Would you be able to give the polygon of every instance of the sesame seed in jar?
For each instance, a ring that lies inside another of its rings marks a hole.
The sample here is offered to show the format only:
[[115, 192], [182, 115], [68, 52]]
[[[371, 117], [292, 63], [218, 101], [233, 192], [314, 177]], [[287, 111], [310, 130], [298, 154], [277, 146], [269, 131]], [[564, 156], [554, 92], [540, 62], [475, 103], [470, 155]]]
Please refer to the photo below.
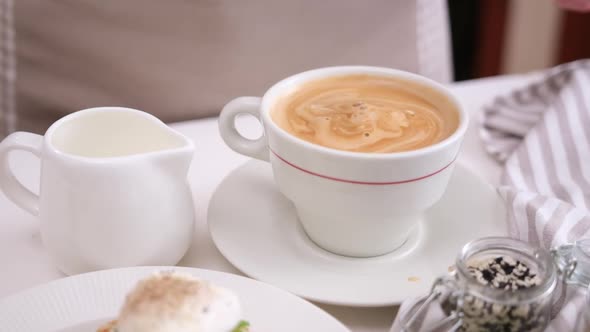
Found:
[[495, 288], [513, 291], [538, 286], [541, 282], [540, 278], [523, 263], [510, 257], [501, 256], [492, 259], [481, 261], [468, 267], [471, 274], [477, 281], [483, 285], [489, 285]]
[[[458, 331], [470, 332], [483, 331], [504, 331], [508, 332], [533, 331], [543, 331], [547, 321], [546, 305], [534, 302], [523, 304], [509, 305], [497, 302], [490, 302], [475, 295], [467, 295], [463, 302], [463, 317], [462, 324]], [[519, 291], [539, 286], [542, 281], [535, 272], [525, 263], [508, 256], [498, 256], [470, 262], [467, 267], [470, 276], [480, 284], [499, 290], [509, 292], [517, 298]], [[452, 303], [443, 304], [443, 309], [453, 307]]]

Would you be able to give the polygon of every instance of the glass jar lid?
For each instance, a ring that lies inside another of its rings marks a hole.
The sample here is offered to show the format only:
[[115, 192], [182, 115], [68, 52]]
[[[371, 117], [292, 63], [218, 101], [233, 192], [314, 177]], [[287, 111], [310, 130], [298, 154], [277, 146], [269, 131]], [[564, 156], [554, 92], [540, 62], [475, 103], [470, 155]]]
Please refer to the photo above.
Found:
[[590, 238], [579, 240], [573, 243], [560, 246], [552, 250], [552, 252], [555, 257], [555, 261], [559, 269], [566, 272], [565, 281], [566, 283], [588, 288], [590, 284]]

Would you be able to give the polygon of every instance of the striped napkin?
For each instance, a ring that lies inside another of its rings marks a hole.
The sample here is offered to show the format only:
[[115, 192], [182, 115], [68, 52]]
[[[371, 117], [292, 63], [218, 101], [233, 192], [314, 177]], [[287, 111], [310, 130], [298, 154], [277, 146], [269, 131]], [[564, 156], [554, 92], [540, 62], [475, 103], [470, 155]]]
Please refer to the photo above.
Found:
[[[542, 80], [505, 96], [498, 97], [483, 110], [480, 133], [485, 149], [504, 166], [498, 192], [508, 205], [508, 227], [510, 236], [547, 249], [571, 242], [590, 235], [590, 60], [581, 60], [549, 69]], [[580, 287], [568, 286], [566, 296], [559, 299], [556, 304], [560, 310], [552, 321], [547, 331], [573, 331], [576, 319], [584, 303], [584, 292]], [[401, 331], [401, 323], [408, 315], [408, 310], [423, 299], [414, 299], [403, 303], [391, 331]], [[426, 319], [435, 321], [443, 315], [438, 308], [432, 308]]]
[[[509, 235], [547, 249], [590, 236], [590, 60], [581, 60], [550, 69], [543, 80], [506, 96], [496, 98], [492, 104], [484, 109], [480, 134], [486, 150], [500, 162], [505, 164], [498, 191], [507, 204], [509, 214], [508, 221]], [[576, 319], [584, 301], [583, 292], [579, 287], [571, 286], [567, 292], [568, 297], [559, 303], [561, 310], [551, 323], [547, 331], [573, 331]]]

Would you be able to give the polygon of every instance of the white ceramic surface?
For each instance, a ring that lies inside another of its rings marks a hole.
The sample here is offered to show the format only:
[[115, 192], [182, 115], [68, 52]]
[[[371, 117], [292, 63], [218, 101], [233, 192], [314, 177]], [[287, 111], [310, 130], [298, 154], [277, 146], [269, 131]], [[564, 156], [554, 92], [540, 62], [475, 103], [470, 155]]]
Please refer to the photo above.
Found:
[[136, 267], [93, 272], [63, 279], [39, 286], [0, 300], [0, 331], [23, 332], [65, 331], [72, 332], [93, 332], [102, 323], [115, 317], [124, 299], [125, 294], [133, 287], [138, 280], [156, 271], [175, 269], [212, 282], [217, 285], [230, 289], [238, 295], [243, 309], [243, 318], [251, 323], [253, 332], [264, 331], [298, 332], [305, 331], [340, 332], [349, 331], [341, 323], [312, 304], [278, 288], [250, 279], [231, 274], [200, 269], [177, 267]]
[[[137, 110], [115, 107], [102, 107], [75, 112], [55, 122], [43, 136], [24, 132], [13, 133], [0, 143], [0, 189], [15, 203], [40, 219], [41, 236], [45, 247], [60, 270], [67, 274], [72, 274], [108, 268], [141, 265], [175, 265], [190, 246], [194, 221], [194, 210], [187, 175], [194, 149], [192, 141], [170, 128], [153, 116]], [[14, 175], [9, 163], [11, 151], [26, 150], [41, 159], [40, 192], [38, 196], [21, 184]]]
[[[424, 211], [438, 201], [443, 194], [453, 169], [468, 123], [468, 114], [447, 88], [429, 79], [413, 74], [393, 69], [361, 66], [344, 66], [323, 68], [304, 72], [285, 79], [271, 87], [262, 98], [242, 97], [229, 102], [221, 112], [219, 120], [220, 133], [226, 144], [236, 152], [265, 161], [270, 161], [278, 189], [295, 204], [297, 213], [306, 232], [313, 241], [323, 248], [335, 253], [357, 257], [370, 257], [390, 252], [403, 244], [415, 228]], [[389, 77], [406, 83], [399, 85], [414, 94], [418, 88], [430, 90], [428, 101], [440, 108], [453, 108], [457, 110], [459, 121], [457, 129], [452, 135], [438, 143], [416, 150], [393, 153], [365, 153], [336, 150], [317, 145], [295, 137], [278, 126], [271, 118], [270, 111], [279, 99], [307, 82], [328, 77], [362, 74]], [[236, 130], [235, 117], [241, 114], [250, 114], [259, 118], [264, 128], [264, 135], [254, 140], [245, 138]]]
[[306, 235], [297, 219], [292, 203], [279, 192], [273, 181], [270, 165], [259, 161], [249, 161], [228, 175], [212, 196], [208, 212], [209, 229], [214, 242], [223, 255], [233, 264], [247, 275], [282, 288], [308, 299], [331, 304], [372, 307], [398, 304], [405, 299], [426, 294], [436, 277], [447, 273], [462, 245], [475, 238], [494, 235], [505, 235], [505, 207], [493, 188], [461, 165], [457, 165], [444, 197], [425, 214], [418, 228], [401, 248], [389, 254], [370, 258], [353, 258], [335, 255], [316, 246]]
[[[217, 117], [176, 123], [170, 126], [195, 142], [198, 153], [190, 167], [188, 176], [193, 194], [193, 203], [195, 207], [195, 227], [192, 244], [180, 263], [183, 266], [189, 266], [234, 273], [240, 272], [224, 258], [215, 246], [207, 229], [207, 210], [211, 196], [224, 178], [239, 165], [247, 161], [249, 157], [239, 154], [228, 148], [219, 135]], [[56, 268], [40, 240], [38, 219], [19, 208], [0, 193], [0, 265], [2, 269], [0, 276], [0, 298], [5, 297], [28, 288], [43, 284], [64, 277]], [[449, 86], [470, 113], [472, 124], [476, 124], [480, 115], [480, 110], [496, 96], [506, 93], [540, 79], [542, 74], [497, 77], [453, 83]], [[396, 306], [376, 308], [363, 308], [326, 305], [320, 304], [322, 308], [340, 320], [353, 332], [385, 332], [389, 331], [397, 310]], [[478, 126], [471, 125], [467, 131], [458, 161], [475, 172], [491, 185], [497, 185], [501, 170], [501, 165], [491, 158], [482, 147], [478, 134]], [[38, 159], [29, 153], [16, 151], [11, 158], [11, 164], [16, 176], [34, 192], [38, 192], [39, 176]], [[261, 133], [260, 123], [252, 117], [240, 117], [237, 121], [241, 132], [250, 137], [256, 137]]]

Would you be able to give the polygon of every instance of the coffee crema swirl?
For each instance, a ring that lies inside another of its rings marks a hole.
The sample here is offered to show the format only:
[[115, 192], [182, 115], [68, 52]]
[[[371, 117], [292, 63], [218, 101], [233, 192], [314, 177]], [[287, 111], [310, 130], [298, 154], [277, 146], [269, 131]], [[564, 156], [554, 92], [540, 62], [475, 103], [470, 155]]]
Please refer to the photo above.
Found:
[[[293, 135], [312, 143], [335, 149], [347, 151], [386, 153], [413, 150], [432, 145], [446, 138], [457, 128], [458, 114], [440, 95], [430, 95], [437, 93], [432, 89], [391, 78], [367, 75], [348, 75], [309, 82], [304, 84], [292, 93], [282, 98], [276, 105], [271, 114], [274, 121], [282, 128]], [[443, 107], [437, 107], [431, 100], [443, 100]]]

